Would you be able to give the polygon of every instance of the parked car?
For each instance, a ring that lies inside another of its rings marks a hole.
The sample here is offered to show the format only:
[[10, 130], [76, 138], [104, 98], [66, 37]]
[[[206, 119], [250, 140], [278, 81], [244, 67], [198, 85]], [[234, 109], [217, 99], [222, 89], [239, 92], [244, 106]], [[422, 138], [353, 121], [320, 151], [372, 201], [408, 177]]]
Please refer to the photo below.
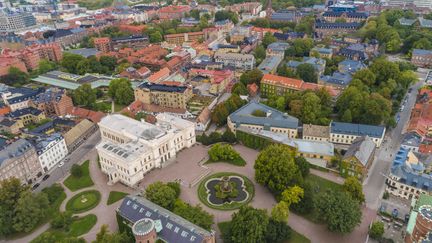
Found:
[[46, 174], [43, 178], [42, 180], [44, 181], [48, 179], [50, 176], [49, 174]]
[[34, 190], [40, 186], [40, 185], [41, 184], [37, 183], [32, 186], [32, 190]]
[[58, 165], [59, 168], [63, 166], [64, 164], [64, 162], [62, 160]]

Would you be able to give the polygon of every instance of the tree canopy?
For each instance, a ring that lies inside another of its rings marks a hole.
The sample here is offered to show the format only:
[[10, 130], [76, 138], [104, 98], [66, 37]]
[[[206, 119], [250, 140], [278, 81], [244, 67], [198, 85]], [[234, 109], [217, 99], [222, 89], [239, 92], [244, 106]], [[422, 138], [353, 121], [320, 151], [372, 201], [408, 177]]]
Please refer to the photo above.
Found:
[[175, 190], [171, 187], [170, 186], [159, 181], [158, 181], [147, 186], [147, 187], [145, 191], [145, 197], [149, 200], [156, 204], [169, 210], [173, 210], [174, 204], [177, 198], [177, 194]]
[[97, 98], [96, 96], [96, 92], [93, 88], [92, 90], [90, 83], [85, 83], [80, 86], [75, 90], [73, 92], [72, 98], [73, 97], [74, 104], [87, 107], [92, 107], [95, 103]]
[[266, 211], [261, 209], [256, 209], [249, 206], [242, 206], [240, 210], [232, 215], [231, 228], [230, 235], [230, 239], [232, 243], [242, 243], [246, 242], [255, 243], [266, 243], [266, 234], [267, 228], [269, 221]]
[[311, 83], [317, 83], [318, 79], [318, 75], [317, 72], [312, 64], [306, 63], [304, 63], [297, 66], [296, 71], [297, 74], [303, 81]]
[[274, 194], [279, 195], [286, 189], [291, 186], [300, 184], [303, 182], [301, 173], [294, 160], [294, 151], [285, 145], [274, 144], [276, 145], [270, 145], [260, 152], [254, 166], [255, 172], [255, 178], [257, 182], [269, 188]]
[[361, 220], [362, 214], [358, 201], [354, 200], [347, 194], [334, 191], [331, 190], [318, 196], [316, 206], [318, 210], [319, 217], [326, 223], [329, 230], [340, 233], [347, 233], [351, 232], [356, 226], [360, 224]]
[[130, 80], [129, 80], [125, 78], [117, 78], [119, 79], [115, 79], [111, 80], [109, 87], [108, 94], [115, 102], [115, 103], [123, 105], [129, 105], [134, 99], [134, 91], [131, 84]]
[[365, 197], [363, 193], [362, 185], [356, 177], [355, 177], [349, 176], [351, 177], [346, 178], [344, 183], [343, 186], [343, 190], [349, 194], [352, 198], [356, 200], [360, 203], [362, 203], [365, 201]]

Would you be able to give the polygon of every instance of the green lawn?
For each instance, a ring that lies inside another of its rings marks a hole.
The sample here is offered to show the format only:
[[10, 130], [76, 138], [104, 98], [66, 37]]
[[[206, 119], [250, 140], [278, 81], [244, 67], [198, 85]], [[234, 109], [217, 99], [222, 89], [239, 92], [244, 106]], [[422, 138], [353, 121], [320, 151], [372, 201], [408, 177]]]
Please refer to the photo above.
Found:
[[72, 237], [78, 237], [87, 233], [93, 228], [97, 221], [97, 217], [93, 214], [91, 214], [75, 219], [74, 219], [67, 232], [63, 230], [54, 229], [50, 229], [46, 231], [40, 235], [35, 239], [31, 242], [35, 242], [39, 240], [37, 239], [43, 236], [41, 235], [48, 234], [52, 234], [56, 240], [56, 242], [60, 242], [67, 238]]
[[70, 211], [74, 213], [79, 213], [87, 211], [95, 207], [99, 204], [101, 197], [100, 193], [98, 191], [94, 190], [88, 190], [90, 191], [85, 191], [78, 194], [74, 196], [67, 202], [66, 206], [66, 210]]
[[240, 166], [242, 167], [246, 165], [246, 161], [242, 158], [241, 157], [233, 160], [227, 161], [214, 161], [210, 160], [210, 159], [205, 162], [204, 164], [216, 163], [226, 163], [231, 164], [236, 166]]
[[[342, 190], [342, 185], [336, 183], [320, 177], [312, 174], [309, 174], [305, 179], [305, 181], [311, 183], [316, 196], [320, 196], [318, 195], [325, 193], [328, 189], [341, 192]], [[302, 216], [311, 221], [317, 223], [321, 223], [320, 219], [318, 217], [317, 212], [314, 210], [310, 212], [310, 213], [302, 215]]]
[[80, 177], [75, 177], [71, 174], [64, 182], [64, 184], [69, 190], [74, 191], [94, 185], [94, 184], [90, 176], [89, 167], [90, 160], [86, 160], [81, 166], [82, 170], [82, 176]]
[[293, 230], [291, 230], [291, 236], [290, 240], [285, 243], [310, 243], [310, 240], [303, 235]]
[[107, 201], [107, 205], [110, 205], [122, 199], [129, 194], [127, 193], [116, 191], [111, 191], [109, 195], [109, 197]]
[[76, 220], [71, 224], [68, 234], [70, 236], [77, 237], [86, 233], [89, 232], [96, 223], [97, 221], [97, 216], [93, 214], [89, 214]]

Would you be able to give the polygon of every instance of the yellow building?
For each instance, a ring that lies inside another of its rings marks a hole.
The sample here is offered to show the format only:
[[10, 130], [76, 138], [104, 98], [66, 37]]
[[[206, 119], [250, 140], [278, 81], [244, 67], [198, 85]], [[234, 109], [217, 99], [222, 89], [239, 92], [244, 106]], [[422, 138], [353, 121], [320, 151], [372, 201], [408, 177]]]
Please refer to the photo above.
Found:
[[193, 94], [191, 88], [186, 86], [179, 86], [162, 84], [148, 83], [142, 83], [134, 90], [135, 96], [135, 100], [141, 101], [145, 104], [151, 104], [158, 105], [163, 107], [174, 108], [186, 109], [187, 103]]
[[29, 108], [20, 109], [15, 111], [8, 114], [9, 117], [15, 120], [19, 120], [23, 123], [21, 124], [25, 126], [32, 124], [39, 123], [46, 118], [45, 114], [40, 110], [37, 109], [33, 107], [27, 107]]

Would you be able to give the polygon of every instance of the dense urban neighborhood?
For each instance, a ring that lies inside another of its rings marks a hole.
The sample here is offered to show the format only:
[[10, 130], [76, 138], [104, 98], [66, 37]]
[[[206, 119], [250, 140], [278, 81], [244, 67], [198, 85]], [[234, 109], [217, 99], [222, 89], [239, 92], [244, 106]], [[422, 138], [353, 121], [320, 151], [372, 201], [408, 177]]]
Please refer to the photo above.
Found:
[[37, 243], [303, 243], [365, 242], [380, 243], [432, 243], [432, 0], [162, 0], [0, 0], [0, 242]]

